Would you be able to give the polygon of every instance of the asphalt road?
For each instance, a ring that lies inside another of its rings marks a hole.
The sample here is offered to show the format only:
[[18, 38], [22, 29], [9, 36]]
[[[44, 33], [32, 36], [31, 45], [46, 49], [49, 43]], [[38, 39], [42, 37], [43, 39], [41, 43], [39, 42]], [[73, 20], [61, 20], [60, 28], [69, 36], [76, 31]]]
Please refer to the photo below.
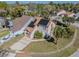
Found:
[[78, 50], [69, 57], [79, 57], [79, 50]]

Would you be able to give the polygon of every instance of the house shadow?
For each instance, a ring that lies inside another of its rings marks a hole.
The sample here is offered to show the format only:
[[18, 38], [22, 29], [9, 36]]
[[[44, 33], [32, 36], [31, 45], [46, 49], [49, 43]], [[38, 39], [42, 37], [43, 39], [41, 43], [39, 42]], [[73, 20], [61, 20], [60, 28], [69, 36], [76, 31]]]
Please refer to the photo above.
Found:
[[44, 39], [48, 42], [54, 43], [56, 46], [57, 42], [55, 42], [55, 39], [53, 37], [49, 36], [45, 36]]

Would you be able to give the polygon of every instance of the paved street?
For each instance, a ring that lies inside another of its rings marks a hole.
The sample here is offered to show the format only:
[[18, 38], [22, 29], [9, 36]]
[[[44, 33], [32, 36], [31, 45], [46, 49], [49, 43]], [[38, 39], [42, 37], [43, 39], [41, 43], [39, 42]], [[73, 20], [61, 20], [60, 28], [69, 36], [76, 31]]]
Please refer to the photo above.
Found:
[[69, 57], [79, 57], [79, 50], [78, 50]]

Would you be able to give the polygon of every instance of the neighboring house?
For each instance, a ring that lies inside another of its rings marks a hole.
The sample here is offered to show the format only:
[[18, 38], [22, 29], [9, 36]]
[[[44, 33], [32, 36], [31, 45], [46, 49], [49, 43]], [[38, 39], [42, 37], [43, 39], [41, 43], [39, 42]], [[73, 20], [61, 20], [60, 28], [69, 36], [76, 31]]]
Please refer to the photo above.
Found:
[[53, 20], [51, 21], [55, 20], [61, 22], [62, 22], [62, 17], [58, 16], [53, 16], [49, 19]]
[[71, 17], [75, 17], [75, 13], [69, 12], [64, 11], [66, 10], [60, 10], [57, 14], [57, 16], [63, 16], [61, 17], [66, 16]]
[[0, 17], [0, 29], [4, 27], [5, 25], [5, 21], [3, 17]]
[[75, 17], [75, 14], [73, 13], [69, 15], [67, 16], [69, 17]]
[[69, 12], [66, 13], [68, 17], [75, 17], [75, 13]]
[[13, 22], [13, 27], [11, 29], [12, 33], [14, 36], [20, 34], [24, 33], [24, 31], [27, 27], [34, 19], [33, 17], [22, 15], [24, 16], [16, 18]]
[[60, 10], [57, 14], [57, 16], [62, 16], [62, 18], [65, 14], [66, 16], [66, 11], [64, 10]]
[[0, 13], [6, 13], [6, 10], [2, 9], [0, 9]]
[[10, 30], [11, 27], [13, 27], [13, 21], [11, 17], [10, 16], [6, 18], [6, 28], [7, 26]]

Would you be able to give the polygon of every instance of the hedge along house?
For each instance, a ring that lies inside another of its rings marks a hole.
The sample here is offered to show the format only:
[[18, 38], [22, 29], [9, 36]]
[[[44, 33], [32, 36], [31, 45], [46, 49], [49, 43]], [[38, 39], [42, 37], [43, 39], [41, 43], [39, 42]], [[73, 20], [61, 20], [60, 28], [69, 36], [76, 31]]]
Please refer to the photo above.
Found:
[[24, 31], [27, 27], [34, 19], [33, 17], [23, 15], [22, 17], [19, 17], [14, 20], [13, 21], [13, 27], [11, 28], [12, 34], [12, 35], [16, 36], [16, 35], [24, 33]]

